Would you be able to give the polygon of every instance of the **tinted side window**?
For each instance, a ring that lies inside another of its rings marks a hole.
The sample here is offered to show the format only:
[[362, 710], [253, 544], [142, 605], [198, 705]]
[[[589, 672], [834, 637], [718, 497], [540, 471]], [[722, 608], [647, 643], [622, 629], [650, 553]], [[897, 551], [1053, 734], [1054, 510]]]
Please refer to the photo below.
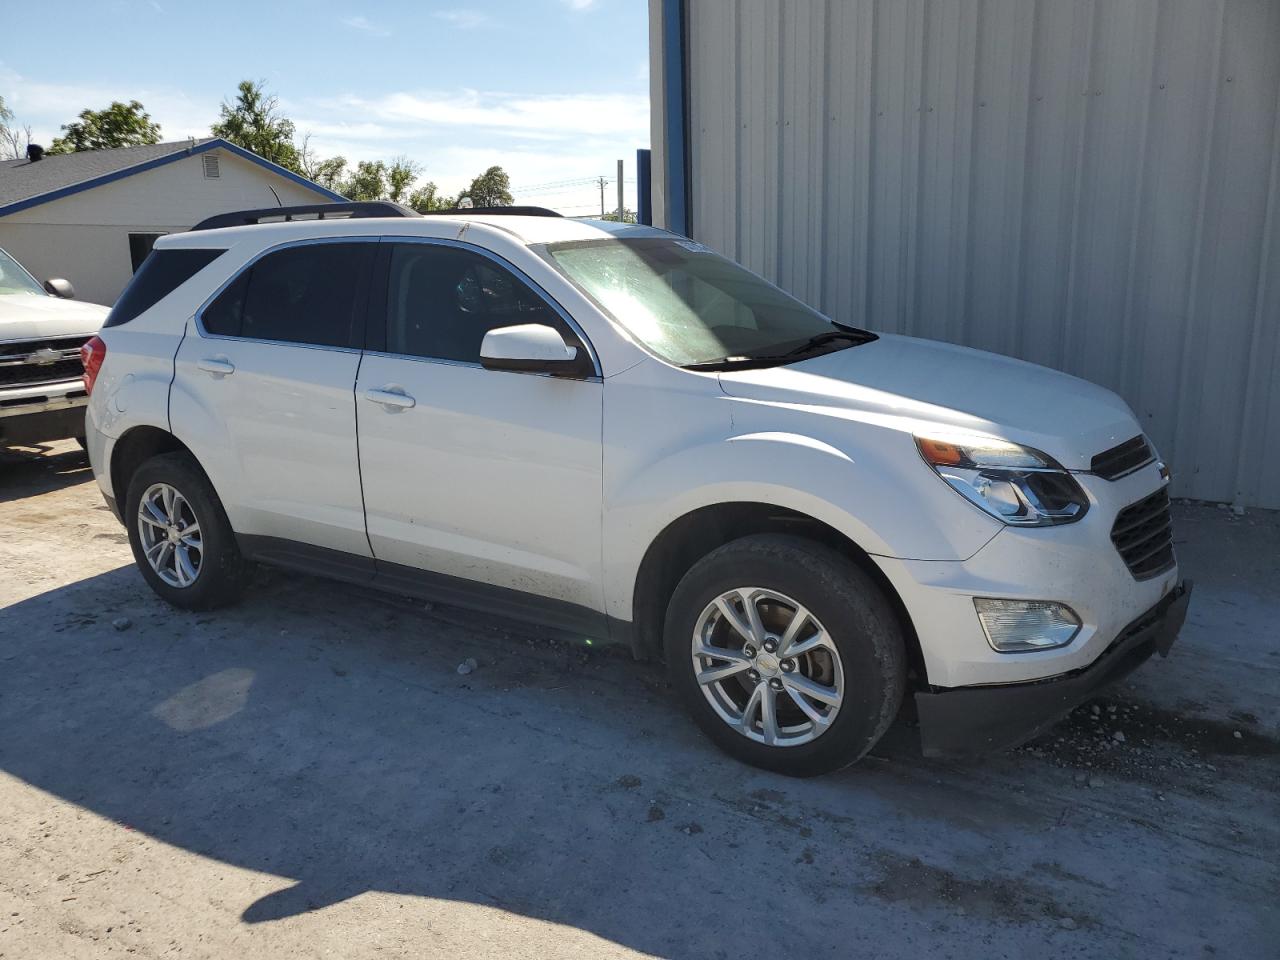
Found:
[[206, 307], [201, 317], [205, 330], [209, 333], [226, 336], [240, 336], [244, 301], [252, 268], [243, 272], [210, 304]]
[[555, 326], [573, 345], [580, 342], [551, 307], [518, 278], [489, 259], [469, 251], [426, 244], [396, 244], [391, 253], [387, 297], [387, 352], [437, 359], [479, 363], [481, 342], [489, 330], [512, 325], [537, 323]]
[[126, 323], [157, 303], [196, 273], [223, 254], [226, 250], [206, 249], [174, 249], [151, 251], [117, 301], [104, 323], [104, 327], [112, 327]]
[[358, 345], [362, 335], [364, 304], [376, 245], [369, 243], [322, 243], [293, 247], [264, 256], [226, 288], [201, 316], [206, 331], [222, 335], [314, 345], [347, 347]]

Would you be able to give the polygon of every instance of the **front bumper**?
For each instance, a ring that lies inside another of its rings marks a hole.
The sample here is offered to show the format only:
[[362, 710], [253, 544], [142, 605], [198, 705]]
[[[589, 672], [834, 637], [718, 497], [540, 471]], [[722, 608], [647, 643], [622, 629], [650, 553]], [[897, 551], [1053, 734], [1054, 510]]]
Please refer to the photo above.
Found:
[[12, 398], [7, 394], [0, 394], [0, 403], [0, 442], [15, 443], [31, 443], [85, 436], [85, 408], [87, 401], [82, 388], [78, 397], [65, 395], [35, 398]]
[[1128, 675], [1156, 652], [1166, 657], [1185, 620], [1193, 583], [1186, 579], [1148, 611], [1129, 624], [1096, 660], [1084, 667], [1063, 674], [1028, 682], [922, 691], [915, 695], [923, 753], [931, 757], [969, 756], [1009, 748], [1034, 737], [1101, 690]]

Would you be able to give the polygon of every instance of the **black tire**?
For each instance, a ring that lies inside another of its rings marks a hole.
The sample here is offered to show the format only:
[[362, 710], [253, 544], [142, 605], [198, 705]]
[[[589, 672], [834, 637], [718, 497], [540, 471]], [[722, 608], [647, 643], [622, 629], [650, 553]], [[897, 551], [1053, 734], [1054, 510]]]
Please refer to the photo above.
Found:
[[[879, 740], [899, 712], [905, 689], [906, 659], [901, 627], [888, 600], [875, 582], [852, 561], [820, 543], [789, 535], [752, 535], [721, 546], [698, 561], [681, 580], [670, 601], [665, 622], [664, 651], [670, 679], [677, 695], [702, 730], [723, 750], [745, 763], [791, 776], [806, 777], [831, 772], [856, 762]], [[843, 674], [843, 697], [831, 725], [809, 742], [784, 746], [759, 743], [729, 725], [709, 702], [699, 685], [692, 659], [692, 637], [704, 610], [725, 592], [747, 586], [771, 590], [795, 600], [822, 623], [838, 652]]]
[[[231, 604], [240, 597], [248, 566], [241, 555], [233, 532], [220, 501], [207, 477], [192, 457], [182, 451], [157, 455], [143, 463], [134, 473], [129, 482], [123, 515], [135, 561], [144, 578], [158, 596], [174, 606], [189, 610], [206, 610]], [[186, 500], [199, 526], [202, 545], [199, 567], [195, 580], [185, 587], [174, 586], [161, 579], [145, 556], [138, 519], [141, 501], [147, 490], [157, 483], [165, 483], [177, 490]]]

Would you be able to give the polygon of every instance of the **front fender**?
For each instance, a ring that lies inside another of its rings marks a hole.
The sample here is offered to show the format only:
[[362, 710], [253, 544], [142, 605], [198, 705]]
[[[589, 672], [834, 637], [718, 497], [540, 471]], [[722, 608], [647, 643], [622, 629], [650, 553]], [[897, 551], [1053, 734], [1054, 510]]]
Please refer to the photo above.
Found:
[[923, 560], [963, 560], [973, 555], [1001, 529], [999, 524], [964, 504], [921, 463], [909, 436], [885, 429], [874, 443], [836, 446], [818, 438], [787, 431], [745, 432], [700, 442], [669, 453], [633, 473], [607, 493], [604, 530], [606, 593], [609, 616], [630, 621], [636, 576], [647, 549], [670, 523], [700, 508], [732, 502], [764, 503], [807, 515], [842, 533], [869, 554]]

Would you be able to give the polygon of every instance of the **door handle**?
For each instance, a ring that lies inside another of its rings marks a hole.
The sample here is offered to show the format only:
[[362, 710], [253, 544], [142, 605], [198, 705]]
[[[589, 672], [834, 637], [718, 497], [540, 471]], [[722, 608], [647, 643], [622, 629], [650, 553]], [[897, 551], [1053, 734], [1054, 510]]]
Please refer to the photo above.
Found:
[[408, 395], [401, 390], [384, 388], [382, 389], [367, 389], [364, 395], [367, 400], [389, 407], [406, 409], [414, 407], [416, 402], [414, 398]]
[[225, 376], [229, 375], [235, 372], [235, 368], [234, 364], [224, 358], [204, 358], [197, 361], [197, 368], [216, 377]]

